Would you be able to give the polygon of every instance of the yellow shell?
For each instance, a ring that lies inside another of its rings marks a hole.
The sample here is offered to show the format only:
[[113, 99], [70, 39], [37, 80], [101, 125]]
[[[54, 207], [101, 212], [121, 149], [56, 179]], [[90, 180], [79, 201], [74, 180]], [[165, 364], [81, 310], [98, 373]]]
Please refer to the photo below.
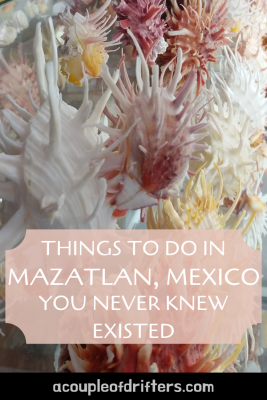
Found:
[[83, 47], [82, 61], [83, 61], [91, 76], [94, 77], [98, 77], [101, 70], [102, 63], [105, 61], [105, 51], [104, 47], [101, 43], [97, 42], [99, 43], [95, 43], [87, 45]]
[[102, 64], [105, 60], [105, 51], [104, 46], [100, 43], [94, 43], [92, 44], [82, 45], [83, 51], [82, 55], [77, 56], [69, 60], [65, 60], [63, 59], [60, 61], [62, 74], [66, 77], [69, 82], [74, 84], [78, 86], [82, 86], [81, 81], [83, 78], [82, 62], [84, 63], [85, 69], [93, 77], [98, 77], [101, 70]]
[[61, 66], [61, 71], [62, 73], [70, 83], [72, 83], [78, 86], [82, 86], [81, 81], [83, 77], [83, 73], [81, 60], [81, 56], [78, 56], [74, 58], [69, 60], [63, 60], [60, 62]]
[[223, 229], [226, 222], [232, 213], [239, 199], [241, 192], [241, 186], [239, 182], [239, 191], [236, 196], [235, 200], [225, 215], [220, 212], [219, 203], [222, 196], [223, 185], [221, 172], [217, 165], [215, 165], [220, 177], [220, 189], [216, 197], [214, 196], [211, 184], [207, 184], [204, 171], [202, 168], [199, 172], [199, 176], [194, 185], [194, 177], [192, 177], [186, 185], [183, 196], [179, 199], [163, 200], [163, 205], [162, 210], [159, 206], [155, 216], [151, 207], [148, 209], [147, 218], [147, 223], [148, 229]]

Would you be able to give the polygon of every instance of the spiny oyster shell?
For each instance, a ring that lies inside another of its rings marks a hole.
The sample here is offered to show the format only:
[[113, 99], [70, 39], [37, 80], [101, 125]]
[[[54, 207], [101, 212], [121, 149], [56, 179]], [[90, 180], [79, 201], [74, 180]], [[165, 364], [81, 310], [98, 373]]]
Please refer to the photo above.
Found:
[[[128, 29], [128, 34], [132, 37], [139, 55], [137, 59], [136, 75], [138, 87], [137, 94], [133, 89], [123, 63], [125, 86], [121, 78], [116, 86], [113, 81], [106, 65], [102, 64], [102, 77], [107, 86], [111, 89], [117, 105], [117, 115], [107, 114], [114, 125], [114, 128], [99, 126], [100, 129], [115, 137], [123, 137], [132, 128], [126, 140], [120, 148], [117, 160], [121, 157], [121, 165], [117, 167], [116, 185], [119, 181], [122, 186], [114, 198], [114, 203], [119, 211], [130, 209], [136, 209], [157, 204], [159, 198], [168, 198], [178, 184], [185, 178], [189, 165], [189, 160], [194, 158], [192, 153], [206, 149], [207, 145], [196, 143], [208, 133], [195, 134], [200, 130], [204, 130], [207, 124], [201, 122], [192, 124], [193, 117], [199, 114], [204, 104], [203, 101], [192, 103], [187, 99], [196, 79], [196, 75], [193, 70], [181, 90], [175, 95], [177, 84], [181, 78], [182, 51], [178, 50], [177, 61], [177, 66], [172, 79], [167, 87], [162, 87], [163, 77], [159, 78], [159, 69], [157, 65], [152, 66], [152, 84], [150, 84], [149, 69], [139, 45], [132, 32]], [[116, 187], [111, 189], [114, 196]]]

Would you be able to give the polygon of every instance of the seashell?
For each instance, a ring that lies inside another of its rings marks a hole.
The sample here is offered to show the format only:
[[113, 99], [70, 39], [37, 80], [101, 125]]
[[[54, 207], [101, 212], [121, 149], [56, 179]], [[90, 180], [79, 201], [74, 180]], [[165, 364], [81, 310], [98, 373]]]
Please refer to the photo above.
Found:
[[224, 214], [221, 213], [219, 206], [221, 199], [223, 187], [223, 182], [220, 169], [216, 166], [220, 181], [220, 190], [215, 198], [211, 183], [207, 184], [204, 169], [200, 170], [198, 178], [192, 177], [186, 184], [183, 195], [179, 199], [175, 198], [167, 200], [163, 200], [162, 205], [159, 205], [155, 214], [152, 208], [149, 209], [147, 215], [147, 223], [148, 229], [223, 229], [234, 210], [239, 200], [241, 193], [241, 186], [239, 182], [239, 189], [234, 201]]
[[249, 61], [243, 59], [237, 51], [234, 54], [229, 47], [224, 49], [224, 57], [220, 65], [220, 70], [218, 74], [213, 73], [212, 77], [224, 84], [233, 106], [239, 105], [240, 108], [251, 121], [251, 124], [252, 134], [258, 133], [263, 131], [267, 121], [267, 99], [265, 96], [265, 90], [267, 78], [267, 72], [260, 69]]
[[[223, 180], [224, 195], [232, 200], [238, 190], [238, 179], [240, 180], [242, 189], [244, 189], [250, 180], [251, 174], [257, 170], [255, 148], [252, 147], [250, 139], [254, 131], [251, 125], [250, 119], [244, 112], [240, 103], [231, 101], [231, 95], [228, 94], [228, 88], [218, 83], [217, 88], [213, 85], [209, 94], [213, 96], [213, 101], [210, 101], [207, 107], [207, 119], [209, 122], [209, 136], [207, 139], [209, 149], [202, 153], [204, 160], [208, 162], [206, 172], [208, 181], [211, 181], [215, 192], [219, 191], [220, 181], [217, 172], [215, 168], [215, 164], [219, 166], [222, 174]], [[190, 166], [191, 170], [195, 170]], [[223, 102], [224, 97], [226, 101]]]
[[[112, 216], [115, 207], [105, 204], [107, 186], [106, 179], [97, 176], [105, 157], [98, 159], [95, 155], [101, 151], [102, 145], [98, 143], [97, 135], [94, 129], [84, 128], [83, 125], [86, 121], [97, 124], [111, 93], [109, 89], [103, 94], [91, 116], [87, 121], [91, 109], [91, 103], [88, 99], [88, 83], [85, 79], [84, 100], [79, 110], [66, 104], [59, 95], [56, 80], [58, 68], [57, 51], [52, 21], [50, 17], [49, 21], [52, 37], [53, 61], [45, 63], [42, 46], [41, 23], [37, 24], [34, 42], [34, 53], [36, 65], [36, 71], [40, 102], [40, 107], [33, 103], [36, 112], [33, 116], [26, 110], [20, 106], [8, 95], [9, 100], [21, 117], [7, 109], [3, 111], [11, 126], [20, 138], [19, 142], [10, 140], [5, 134], [3, 125], [1, 125], [1, 138], [0, 143], [3, 151], [0, 155], [0, 171], [2, 179], [0, 183], [0, 197], [5, 200], [14, 204], [16, 211], [0, 232], [0, 260], [4, 258], [5, 250], [10, 249], [19, 244], [24, 237], [27, 228], [48, 229], [65, 229], [116, 228], [116, 221]], [[108, 153], [112, 149], [106, 148], [104, 152]], [[118, 77], [114, 76], [115, 82]]]
[[30, 19], [34, 18], [35, 16], [39, 15], [40, 11], [38, 5], [33, 1], [27, 0], [24, 7], [26, 13]]
[[124, 345], [100, 345], [88, 344], [84, 346], [79, 345], [65, 345], [61, 346], [59, 354], [57, 349], [57, 354], [58, 364], [56, 368], [58, 372], [160, 372], [223, 372], [227, 367], [233, 363], [238, 355], [242, 350], [244, 343], [244, 338], [240, 345], [213, 345], [197, 344], [193, 345], [183, 344], [177, 345], [173, 344], [161, 345], [149, 344], [143, 345], [136, 345], [132, 344]]
[[230, 44], [230, 39], [234, 34], [229, 31], [228, 22], [226, 16], [228, 8], [227, 9], [228, 2], [223, 0], [212, 0], [203, 2], [200, 0], [194, 0], [187, 2], [180, 8], [178, 0], [171, 0], [171, 10], [167, 11], [168, 23], [169, 29], [165, 36], [168, 46], [167, 50], [163, 55], [159, 55], [159, 63], [166, 66], [172, 59], [176, 57], [178, 49], [181, 48], [184, 54], [182, 69], [182, 76], [187, 76], [193, 70], [197, 70], [197, 94], [199, 94], [201, 86], [204, 85], [209, 77], [208, 64], [216, 62], [215, 51], [219, 48], [226, 44]]
[[[141, 59], [137, 58], [136, 76], [138, 85], [138, 93], [136, 94], [129, 80], [124, 64], [122, 64], [126, 86], [120, 79], [117, 87], [112, 80], [107, 66], [103, 63], [101, 76], [108, 87], [112, 90], [113, 96], [118, 106], [117, 117], [109, 113], [107, 115], [117, 128], [106, 127], [102, 125], [98, 126], [103, 132], [107, 132], [113, 137], [122, 137], [135, 122], [135, 126], [127, 138], [127, 143], [122, 143], [118, 153], [121, 158], [121, 163], [117, 166], [115, 174], [110, 178], [105, 175], [112, 185], [112, 181], [120, 186], [112, 186], [113, 202], [116, 206], [118, 211], [147, 207], [158, 203], [159, 198], [168, 198], [173, 186], [180, 183], [184, 178], [187, 172], [192, 153], [199, 150], [203, 150], [207, 148], [206, 144], [199, 145], [195, 143], [206, 136], [207, 131], [199, 135], [195, 133], [206, 128], [206, 123], [191, 124], [192, 118], [199, 113], [205, 102], [197, 101], [193, 104], [186, 100], [195, 82], [196, 74], [192, 71], [187, 81], [175, 97], [175, 93], [177, 84], [181, 78], [182, 51], [178, 51], [177, 66], [172, 79], [167, 87], [162, 87], [163, 75], [159, 81], [159, 67], [155, 65], [152, 69], [152, 86], [150, 83], [148, 66], [139, 45], [131, 31], [127, 32], [132, 38]], [[119, 163], [119, 158], [116, 154], [116, 162]], [[105, 170], [105, 162], [101, 170]], [[143, 77], [141, 78], [141, 68]], [[117, 196], [115, 192], [117, 187]]]
[[8, 26], [5, 24], [1, 24], [0, 27], [0, 45], [2, 46], [6, 46], [12, 43], [13, 43], [17, 36], [17, 31], [14, 27], [10, 26]]
[[159, 54], [163, 54], [168, 46], [163, 37], [164, 34], [168, 29], [165, 21], [162, 16], [166, 10], [165, 0], [164, 1], [158, 0], [120, 0], [118, 6], [114, 5], [114, 8], [117, 14], [119, 23], [118, 32], [113, 37], [114, 39], [122, 35], [123, 35], [121, 40], [126, 40], [126, 45], [132, 45], [133, 49], [132, 56], [135, 57], [139, 54], [131, 37], [127, 32], [127, 28], [129, 28], [135, 37], [142, 51], [147, 62], [153, 64]]
[[241, 56], [250, 61], [260, 69], [265, 70], [267, 67], [267, 56], [264, 47], [264, 43], [262, 40], [267, 33], [267, 8], [265, 0], [256, 0], [250, 4], [249, 23], [247, 27], [241, 31], [241, 39], [238, 43], [238, 51], [240, 52]]
[[[18, 62], [12, 59], [8, 62], [0, 52], [0, 63], [1, 67], [0, 76], [0, 108], [2, 109], [6, 108], [14, 110], [14, 108], [5, 96], [9, 92], [13, 97], [14, 101], [21, 107], [25, 108], [30, 113], [35, 113], [35, 110], [30, 99], [29, 94], [37, 106], [39, 106], [39, 99], [37, 82], [35, 72], [33, 68], [29, 64], [22, 53], [22, 45], [18, 45]], [[15, 111], [18, 116], [20, 114], [16, 111]]]
[[[65, 44], [59, 46], [59, 50], [61, 69], [62, 73], [67, 77], [68, 81], [80, 86], [83, 79], [83, 71], [82, 62], [84, 65], [85, 73], [91, 77], [98, 77], [100, 72], [102, 63], [107, 62], [108, 56], [106, 49], [119, 43], [120, 37], [107, 43], [107, 30], [112, 26], [116, 19], [116, 17], [108, 24], [110, 18], [103, 18], [109, 5], [112, 0], [107, 0], [103, 6], [90, 15], [87, 11], [86, 17], [76, 12], [75, 15], [71, 15], [69, 8], [66, 14], [60, 17], [66, 28], [65, 37]], [[69, 57], [72, 53], [73, 57]]]
[[18, 32], [29, 27], [29, 24], [28, 19], [26, 15], [22, 10], [19, 10], [14, 12], [10, 21], [9, 22], [10, 25], [14, 27], [17, 31]]

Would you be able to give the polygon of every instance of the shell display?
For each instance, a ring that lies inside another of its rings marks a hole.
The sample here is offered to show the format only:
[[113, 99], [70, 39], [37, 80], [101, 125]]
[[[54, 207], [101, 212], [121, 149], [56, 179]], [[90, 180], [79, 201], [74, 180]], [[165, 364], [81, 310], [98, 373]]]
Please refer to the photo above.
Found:
[[[267, 9], [265, 0], [183, 0], [124, 0], [90, 1], [75, 0], [53, 6], [52, 18], [41, 18], [40, 14], [49, 12], [47, 4], [41, 0], [36, 3], [26, 1], [24, 11], [16, 9], [0, 25], [0, 105], [1, 109], [0, 128], [0, 262], [4, 260], [6, 250], [16, 247], [23, 241], [27, 229], [133, 229], [137, 228], [160, 229], [239, 229], [245, 242], [255, 250], [263, 248], [263, 239], [267, 232], [267, 196], [264, 191], [263, 179], [267, 172], [267, 71]], [[250, 327], [244, 332], [241, 344], [121, 345], [68, 344], [57, 347], [55, 369], [61, 372], [233, 372], [241, 370], [240, 361], [246, 365], [257, 347], [254, 335], [255, 328]], [[0, 322], [4, 322], [4, 274], [0, 269]], [[34, 40], [19, 44], [29, 33], [33, 25], [35, 30]], [[33, 44], [33, 58], [28, 47]]]
[[[204, 107], [201, 101], [194, 104], [187, 99], [195, 80], [195, 74], [193, 70], [183, 87], [175, 96], [174, 92], [181, 77], [182, 51], [178, 52], [176, 69], [172, 79], [167, 87], [162, 87], [162, 77], [159, 78], [159, 70], [157, 65], [153, 66], [152, 73], [152, 86], [149, 80], [149, 69], [138, 43], [129, 29], [127, 33], [131, 36], [140, 55], [140, 59], [137, 63], [136, 73], [138, 86], [138, 95], [135, 94], [126, 72], [125, 77], [126, 88], [120, 79], [119, 87], [115, 86], [107, 68], [103, 64], [102, 76], [103, 80], [112, 91], [120, 110], [117, 117], [118, 125], [121, 120], [122, 128], [113, 129], [100, 126], [100, 128], [113, 136], [120, 135], [121, 137], [136, 123], [127, 139], [127, 143], [122, 149], [122, 159], [121, 174], [115, 177], [121, 180], [122, 187], [114, 201], [118, 211], [130, 209], [144, 208], [158, 203], [158, 198], [168, 198], [175, 185], [180, 183], [184, 178], [189, 166], [189, 161], [194, 158], [193, 153], [207, 148], [205, 144], [196, 144], [208, 133], [197, 134], [197, 132], [206, 127], [206, 123], [192, 124], [192, 117]], [[143, 80], [141, 77], [142, 70]]]
[[61, 61], [61, 71], [67, 77], [68, 81], [80, 86], [83, 79], [83, 67], [85, 72], [90, 77], [98, 77], [101, 69], [102, 63], [108, 61], [108, 56], [106, 48], [116, 45], [121, 37], [107, 43], [107, 31], [114, 23], [116, 17], [110, 22], [110, 18], [103, 18], [106, 13], [106, 9], [112, 0], [107, 0], [104, 5], [95, 12], [91, 14], [87, 13], [85, 17], [77, 12], [73, 16], [68, 9], [67, 14], [61, 17], [66, 28], [65, 37], [65, 43], [58, 48], [59, 54]]
[[197, 71], [197, 93], [199, 93], [201, 86], [205, 84], [207, 77], [209, 79], [208, 64], [216, 62], [215, 52], [217, 48], [230, 43], [230, 38], [233, 34], [227, 30], [227, 20], [226, 16], [227, 10], [227, 1], [221, 0], [208, 0], [206, 3], [201, 0], [185, 1], [181, 8], [176, 0], [171, 0], [172, 6], [172, 10], [168, 14], [168, 21], [169, 29], [166, 35], [166, 40], [168, 44], [167, 50], [161, 57], [164, 64], [174, 58], [179, 48], [183, 50], [184, 55], [182, 67], [182, 75], [188, 75], [192, 69]]
[[2, 54], [0, 54], [0, 62], [2, 68], [0, 72], [0, 105], [1, 109], [9, 109], [16, 112], [17, 116], [19, 113], [14, 108], [6, 97], [6, 94], [11, 93], [14, 100], [19, 106], [24, 108], [31, 114], [35, 112], [35, 110], [30, 99], [31, 97], [35, 104], [39, 106], [39, 98], [35, 70], [31, 66], [25, 57], [23, 57], [21, 46], [19, 46], [18, 49], [19, 62], [11, 59], [6, 60]]
[[222, 175], [220, 170], [215, 164], [220, 183], [220, 190], [215, 198], [211, 188], [211, 184], [207, 185], [206, 180], [205, 173], [202, 168], [195, 183], [193, 176], [186, 185], [183, 196], [179, 199], [163, 200], [162, 209], [159, 206], [155, 217], [151, 207], [148, 212], [148, 229], [223, 229], [234, 210], [239, 200], [241, 192], [241, 186], [239, 181], [239, 189], [235, 199], [231, 206], [224, 215], [218, 207], [222, 197], [223, 188]]
[[[1, 174], [5, 180], [1, 182], [1, 198], [14, 203], [17, 209], [12, 217], [0, 232], [0, 257], [3, 261], [5, 251], [18, 245], [24, 237], [27, 229], [74, 229], [111, 228], [116, 226], [116, 221], [111, 216], [113, 209], [109, 204], [105, 204], [106, 189], [107, 185], [104, 178], [98, 178], [97, 174], [103, 162], [94, 158], [95, 151], [99, 148], [96, 134], [88, 128], [83, 128], [91, 109], [91, 104], [87, 97], [88, 93], [87, 79], [85, 83], [84, 100], [79, 110], [67, 105], [60, 97], [57, 86], [57, 74], [58, 66], [56, 45], [54, 40], [53, 62], [49, 62], [45, 65], [42, 44], [41, 28], [39, 23], [36, 28], [34, 47], [36, 62], [36, 70], [40, 101], [40, 107], [33, 103], [36, 113], [32, 115], [9, 97], [10, 101], [21, 117], [7, 109], [3, 113], [21, 141], [12, 141], [3, 133], [1, 146], [3, 153], [0, 154]], [[99, 103], [98, 107], [88, 120], [92, 123], [99, 122], [100, 115], [111, 92], [107, 90]], [[52, 21], [49, 22], [53, 33]]]
[[153, 63], [156, 59], [158, 55], [164, 53], [168, 45], [164, 38], [164, 34], [168, 29], [165, 21], [161, 17], [166, 11], [165, 1], [159, 0], [123, 0], [116, 6], [114, 8], [117, 14], [120, 27], [119, 32], [114, 35], [114, 39], [123, 33], [122, 40], [126, 40], [127, 44], [131, 44], [134, 48], [132, 55], [136, 57], [138, 53], [132, 38], [127, 31], [128, 27], [134, 35], [143, 53], [145, 58], [149, 63]]
[[221, 372], [234, 361], [236, 357], [243, 345], [243, 340], [241, 345], [150, 345], [148, 344], [143, 346], [137, 345], [114, 345], [104, 346], [86, 345], [86, 347], [79, 345], [74, 345], [62, 346], [61, 351], [61, 355], [58, 361], [58, 371], [63, 372], [69, 371], [74, 372], [146, 372], [154, 373], [163, 372]]

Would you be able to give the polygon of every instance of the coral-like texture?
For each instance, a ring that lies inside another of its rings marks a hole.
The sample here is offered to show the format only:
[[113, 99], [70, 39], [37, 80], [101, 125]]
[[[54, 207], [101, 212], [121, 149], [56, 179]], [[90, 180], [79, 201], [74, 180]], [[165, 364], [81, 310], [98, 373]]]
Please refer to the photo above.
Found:
[[264, 39], [267, 32], [267, 4], [265, 0], [254, 0], [251, 4], [249, 23], [247, 27], [242, 31], [241, 35], [241, 39], [238, 45], [238, 49], [240, 53], [245, 59], [249, 60], [261, 69], [267, 69], [267, 56], [266, 52], [264, 48]]
[[[207, 179], [212, 182], [215, 192], [218, 191], [221, 184], [215, 169], [214, 164], [216, 164], [220, 167], [223, 178], [223, 197], [234, 198], [239, 186], [239, 180], [243, 190], [250, 181], [251, 175], [256, 169], [256, 153], [257, 149], [251, 146], [251, 137], [254, 131], [251, 127], [249, 117], [244, 113], [242, 113], [242, 109], [238, 103], [232, 103], [224, 87], [220, 87], [220, 96], [214, 87], [212, 93], [214, 100], [209, 103], [209, 110], [207, 113], [207, 118], [210, 122], [209, 129], [210, 134], [206, 141], [210, 145], [209, 149], [203, 152], [204, 159], [208, 162], [207, 171]], [[222, 102], [223, 94], [226, 101]]]
[[[192, 125], [191, 120], [203, 108], [203, 103], [192, 104], [187, 98], [195, 81], [196, 74], [193, 70], [183, 87], [175, 97], [174, 93], [181, 76], [180, 70], [182, 61], [182, 51], [178, 51], [177, 67], [168, 87], [162, 87], [162, 77], [159, 81], [159, 69], [157, 65], [152, 66], [152, 87], [150, 84], [149, 69], [139, 45], [129, 29], [128, 33], [133, 39], [140, 56], [137, 60], [137, 69], [136, 73], [138, 85], [138, 94], [135, 94], [128, 77], [127, 73], [125, 73], [126, 88], [120, 79], [118, 87], [112, 80], [107, 67], [103, 64], [102, 78], [111, 90], [119, 107], [117, 117], [109, 115], [113, 123], [119, 126], [115, 129], [100, 126], [101, 130], [115, 136], [122, 136], [135, 124], [127, 139], [126, 145], [121, 148], [119, 153], [122, 163], [116, 174], [115, 180], [122, 185], [114, 199], [114, 203], [119, 211], [146, 207], [157, 203], [159, 198], [168, 198], [172, 191], [174, 186], [182, 181], [187, 172], [190, 159], [194, 158], [192, 153], [208, 148], [205, 144], [196, 144], [208, 133], [196, 134], [200, 129], [205, 129], [206, 122]], [[143, 80], [141, 76], [141, 64], [142, 68]], [[119, 159], [117, 154], [117, 163]]]
[[[105, 179], [97, 176], [104, 159], [97, 159], [97, 153], [102, 150], [102, 144], [98, 144], [97, 134], [93, 129], [83, 128], [91, 109], [91, 104], [88, 100], [88, 84], [86, 79], [84, 99], [79, 111], [68, 105], [59, 96], [57, 85], [57, 76], [58, 68], [57, 51], [52, 21], [50, 18], [50, 25], [52, 36], [53, 60], [46, 64], [42, 47], [41, 24], [37, 24], [34, 48], [39, 96], [40, 96], [40, 108], [33, 103], [36, 112], [33, 116], [9, 97], [10, 101], [22, 118], [6, 108], [3, 112], [11, 126], [19, 137], [20, 141], [13, 141], [4, 134], [2, 125], [0, 164], [2, 181], [0, 183], [0, 195], [3, 200], [13, 203], [17, 210], [0, 231], [0, 259], [4, 260], [5, 250], [15, 247], [24, 237], [27, 228], [48, 229], [66, 229], [115, 228], [116, 220], [111, 216], [114, 208], [105, 203], [107, 185]], [[111, 92], [109, 88], [103, 95], [88, 121], [97, 124]], [[104, 149], [107, 154], [110, 149]]]
[[147, 222], [148, 229], [223, 229], [234, 210], [238, 202], [241, 192], [241, 187], [239, 184], [239, 190], [234, 201], [223, 215], [218, 207], [222, 196], [223, 186], [222, 178], [220, 169], [216, 166], [220, 182], [220, 186], [218, 194], [214, 196], [211, 184], [207, 185], [204, 170], [201, 170], [196, 182], [194, 182], [195, 178], [193, 176], [186, 185], [183, 194], [179, 199], [175, 198], [168, 200], [163, 200], [162, 205], [159, 205], [155, 214], [152, 208], [148, 209]]
[[[230, 48], [225, 48], [224, 57], [221, 61], [217, 72], [212, 71], [212, 85], [205, 92], [210, 100], [206, 108], [206, 115], [209, 122], [209, 135], [206, 140], [210, 148], [201, 154], [203, 160], [207, 161], [207, 179], [212, 182], [214, 190], [218, 191], [220, 183], [214, 166], [214, 162], [220, 167], [224, 184], [224, 191], [223, 195], [233, 200], [238, 189], [238, 177], [241, 182], [242, 190], [246, 189], [252, 177], [256, 182], [258, 174], [266, 169], [266, 146], [264, 129], [266, 124], [267, 106], [267, 101], [265, 97], [264, 84], [266, 80], [266, 72], [261, 71], [249, 61], [242, 60], [238, 53], [234, 54]], [[196, 168], [190, 167], [192, 171]]]
[[216, 62], [215, 51], [222, 46], [230, 43], [229, 38], [234, 34], [227, 31], [228, 21], [226, 18], [227, 8], [227, 1], [221, 0], [210, 0], [203, 2], [200, 0], [185, 1], [184, 4], [179, 6], [177, 0], [171, 0], [172, 6], [171, 12], [167, 11], [169, 30], [166, 34], [166, 40], [168, 44], [167, 50], [164, 54], [159, 56], [161, 64], [165, 65], [175, 59], [178, 49], [181, 48], [184, 54], [182, 69], [182, 75], [187, 76], [191, 70], [196, 70], [197, 74], [197, 93], [199, 93], [201, 85], [204, 85], [209, 76], [208, 69], [209, 62]]
[[267, 71], [263, 71], [252, 63], [250, 60], [243, 60], [238, 52], [233, 53], [229, 48], [225, 48], [224, 57], [223, 61], [220, 64], [219, 74], [217, 75], [226, 85], [227, 92], [234, 106], [239, 105], [241, 110], [250, 120], [250, 125], [249, 129], [251, 134], [262, 133], [267, 122], [267, 99], [265, 96], [265, 90], [267, 78]]
[[134, 35], [139, 44], [147, 62], [153, 63], [157, 57], [157, 55], [163, 53], [166, 49], [167, 45], [163, 38], [164, 33], [166, 32], [168, 28], [162, 16], [165, 11], [166, 11], [165, 0], [121, 0], [118, 6], [114, 6], [114, 8], [117, 13], [119, 25], [119, 32], [113, 36], [115, 38], [122, 34], [123, 34], [122, 40], [126, 40], [127, 45], [131, 44], [134, 48], [132, 53], [135, 58], [138, 54], [135, 45], [131, 37], [127, 32], [128, 27]]
[[0, 52], [0, 61], [1, 65], [0, 76], [0, 108], [3, 109], [5, 108], [14, 109], [6, 97], [7, 94], [11, 94], [16, 103], [21, 107], [25, 108], [31, 114], [35, 112], [35, 110], [29, 98], [29, 90], [35, 103], [39, 106], [39, 100], [37, 82], [34, 69], [28, 64], [27, 60], [23, 58], [21, 45], [18, 46], [18, 61], [12, 59], [9, 64]]
[[233, 362], [243, 347], [244, 341], [239, 345], [206, 345], [202, 344], [192, 345], [148, 345], [87, 345], [82, 347], [81, 345], [74, 345], [62, 346], [59, 358], [58, 369], [61, 372], [167, 372], [222, 372], [229, 365]]
[[116, 19], [116, 16], [110, 23], [109, 18], [104, 18], [107, 8], [112, 0], [107, 0], [103, 6], [96, 10], [91, 14], [87, 13], [85, 17], [79, 13], [71, 14], [69, 9], [65, 15], [61, 16], [63, 22], [66, 28], [64, 39], [65, 43], [59, 46], [58, 49], [62, 72], [70, 82], [80, 86], [83, 79], [83, 66], [86, 74], [90, 77], [98, 77], [100, 72], [102, 63], [108, 60], [107, 48], [118, 44], [120, 37], [110, 42], [107, 42], [107, 31], [113, 24]]

